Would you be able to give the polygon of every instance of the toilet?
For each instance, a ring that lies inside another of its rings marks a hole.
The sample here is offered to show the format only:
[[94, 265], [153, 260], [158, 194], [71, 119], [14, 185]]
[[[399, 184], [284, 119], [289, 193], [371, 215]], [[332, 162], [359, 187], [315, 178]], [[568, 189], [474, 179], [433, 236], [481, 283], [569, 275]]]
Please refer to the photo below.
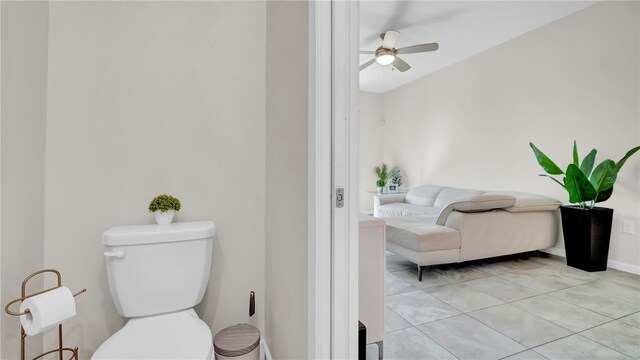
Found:
[[211, 270], [212, 248], [215, 226], [211, 221], [174, 223], [167, 225], [120, 226], [111, 228], [104, 233], [102, 239], [105, 249], [107, 276], [110, 290], [116, 309], [120, 315], [129, 319], [125, 326], [110, 337], [98, 348], [91, 359], [213, 359], [214, 353], [211, 329], [196, 314], [193, 307], [201, 302], [207, 286]]

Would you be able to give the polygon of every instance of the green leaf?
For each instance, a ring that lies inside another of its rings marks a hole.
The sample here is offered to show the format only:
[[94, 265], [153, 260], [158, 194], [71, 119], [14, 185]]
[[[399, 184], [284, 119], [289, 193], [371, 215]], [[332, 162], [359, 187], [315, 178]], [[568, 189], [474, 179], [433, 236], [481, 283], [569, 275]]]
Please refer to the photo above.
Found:
[[579, 162], [579, 158], [578, 154], [577, 145], [576, 141], [574, 139], [573, 150], [573, 164], [577, 166], [580, 166]]
[[547, 173], [553, 175], [559, 175], [564, 173], [555, 163], [536, 147], [533, 143], [530, 143], [530, 147], [531, 147], [538, 162]]
[[597, 150], [596, 149], [592, 149], [590, 153], [584, 158], [581, 165], [580, 166], [580, 170], [584, 173], [586, 177], [589, 177], [593, 168], [595, 161]]
[[386, 184], [389, 175], [388, 168], [387, 164], [383, 163], [381, 167], [379, 166], [375, 166], [374, 169], [375, 174], [377, 175], [379, 180], [383, 181]]
[[178, 211], [181, 209], [181, 205], [180, 200], [170, 195], [163, 194], [159, 195], [152, 200], [148, 208], [149, 211], [152, 212], [158, 211], [165, 212], [172, 210]]
[[613, 190], [613, 187], [609, 188], [609, 189], [599, 193], [595, 200], [596, 203], [601, 202], [603, 202], [609, 199], [612, 194]]
[[570, 197], [569, 201], [572, 203], [580, 203], [596, 199], [597, 193], [595, 189], [581, 170], [573, 164], [570, 164], [567, 169], [565, 183], [566, 188], [569, 193]]
[[606, 160], [601, 163], [595, 168], [591, 177], [591, 183], [596, 190], [597, 193], [599, 193], [609, 189], [613, 186], [616, 180], [617, 174], [616, 164], [611, 160]]
[[565, 185], [555, 178], [547, 174], [539, 174], [539, 176], [542, 176], [547, 177], [554, 181], [564, 188], [566, 189]]
[[619, 171], [625, 163], [627, 159], [637, 152], [639, 149], [640, 151], [640, 146], [636, 146], [638, 147], [633, 148], [627, 152], [623, 158], [616, 164], [616, 168], [618, 172]]

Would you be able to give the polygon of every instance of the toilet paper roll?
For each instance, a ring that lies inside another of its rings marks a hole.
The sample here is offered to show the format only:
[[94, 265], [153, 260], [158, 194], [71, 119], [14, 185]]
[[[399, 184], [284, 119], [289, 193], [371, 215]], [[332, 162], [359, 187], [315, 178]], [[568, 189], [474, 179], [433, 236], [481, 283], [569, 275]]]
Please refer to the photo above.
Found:
[[30, 313], [20, 316], [22, 326], [27, 334], [31, 336], [38, 334], [52, 328], [66, 320], [76, 315], [75, 301], [72, 293], [67, 287], [63, 286], [52, 290], [26, 299], [21, 303], [20, 312], [24, 312], [25, 309], [29, 309]]

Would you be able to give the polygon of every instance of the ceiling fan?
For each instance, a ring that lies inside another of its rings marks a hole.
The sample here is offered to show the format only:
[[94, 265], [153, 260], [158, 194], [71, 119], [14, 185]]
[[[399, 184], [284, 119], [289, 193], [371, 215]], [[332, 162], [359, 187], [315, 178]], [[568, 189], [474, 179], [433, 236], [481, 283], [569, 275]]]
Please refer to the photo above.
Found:
[[396, 55], [436, 51], [439, 47], [438, 43], [431, 43], [415, 45], [402, 48], [396, 50], [395, 46], [400, 35], [399, 31], [389, 30], [379, 35], [384, 42], [379, 48], [374, 51], [360, 51], [361, 54], [375, 54], [374, 58], [361, 65], [359, 69], [361, 71], [373, 64], [375, 61], [382, 65], [392, 65], [397, 69], [402, 72], [409, 70], [412, 67]]

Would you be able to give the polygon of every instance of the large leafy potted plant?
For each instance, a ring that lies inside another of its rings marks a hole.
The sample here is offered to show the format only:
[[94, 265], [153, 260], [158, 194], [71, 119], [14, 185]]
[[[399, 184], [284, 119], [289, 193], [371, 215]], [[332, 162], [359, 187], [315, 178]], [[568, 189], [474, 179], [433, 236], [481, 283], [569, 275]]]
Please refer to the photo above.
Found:
[[[550, 178], [564, 188], [569, 193], [569, 202], [576, 205], [562, 205], [561, 213], [567, 261], [567, 265], [587, 271], [606, 271], [613, 214], [613, 209], [595, 206], [596, 203], [605, 201], [611, 197], [618, 173], [628, 159], [639, 150], [640, 146], [635, 147], [627, 152], [622, 159], [616, 162], [610, 159], [604, 160], [594, 168], [597, 151], [593, 148], [580, 163], [576, 141], [573, 143], [573, 161], [564, 171], [532, 143], [530, 145], [538, 162], [547, 174], [540, 174]], [[563, 176], [561, 181], [553, 176]]]

